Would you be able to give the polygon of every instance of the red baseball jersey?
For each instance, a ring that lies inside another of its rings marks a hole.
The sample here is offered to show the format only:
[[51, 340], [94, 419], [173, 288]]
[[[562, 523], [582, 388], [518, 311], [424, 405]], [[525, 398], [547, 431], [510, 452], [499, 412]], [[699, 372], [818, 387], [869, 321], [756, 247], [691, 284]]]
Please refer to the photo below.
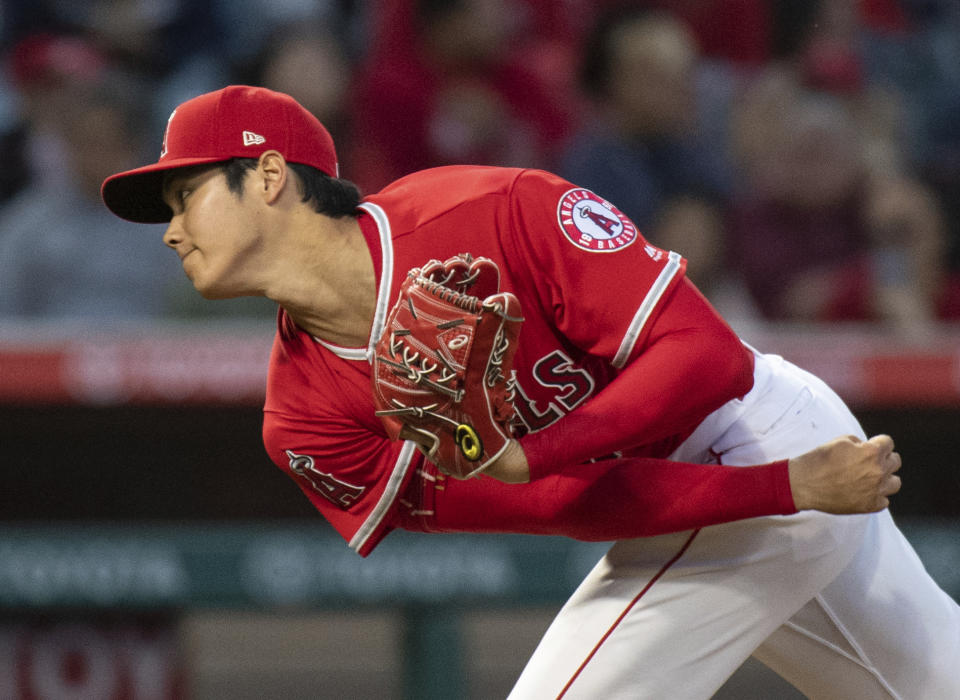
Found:
[[[302, 332], [282, 311], [270, 364], [263, 435], [269, 456], [291, 476], [352, 547], [365, 556], [394, 527], [426, 531], [482, 531], [562, 534], [585, 539], [610, 539], [683, 529], [737, 517], [794, 512], [784, 461], [755, 470], [672, 463], [664, 460], [709, 412], [752, 388], [753, 356], [686, 279], [684, 258], [650, 244], [619, 209], [595, 194], [543, 171], [454, 165], [409, 175], [363, 201], [360, 221], [379, 281], [377, 307], [367, 347], [341, 348]], [[531, 468], [531, 484], [509, 486], [487, 477], [462, 481], [446, 479], [409, 443], [390, 442], [374, 411], [370, 382], [370, 355], [407, 270], [464, 253], [493, 260], [500, 270], [499, 280], [484, 280], [485, 292], [510, 291], [521, 301], [524, 320], [514, 364], [518, 387], [516, 406], [525, 435], [520, 439]]]

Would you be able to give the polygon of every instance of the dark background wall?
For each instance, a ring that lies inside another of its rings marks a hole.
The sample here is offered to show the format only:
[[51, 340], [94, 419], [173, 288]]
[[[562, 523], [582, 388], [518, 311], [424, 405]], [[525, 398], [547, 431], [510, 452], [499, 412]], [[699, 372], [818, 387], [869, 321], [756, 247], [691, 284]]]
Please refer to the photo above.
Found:
[[[293, 483], [269, 461], [261, 442], [261, 410], [253, 406], [122, 406], [116, 407], [0, 405], [0, 517], [4, 520], [71, 520], [75, 519], [162, 520], [241, 518], [318, 517]], [[904, 486], [891, 507], [896, 515], [960, 517], [960, 471], [956, 460], [960, 433], [960, 408], [854, 408], [869, 435], [881, 432], [892, 434], [904, 459]]]

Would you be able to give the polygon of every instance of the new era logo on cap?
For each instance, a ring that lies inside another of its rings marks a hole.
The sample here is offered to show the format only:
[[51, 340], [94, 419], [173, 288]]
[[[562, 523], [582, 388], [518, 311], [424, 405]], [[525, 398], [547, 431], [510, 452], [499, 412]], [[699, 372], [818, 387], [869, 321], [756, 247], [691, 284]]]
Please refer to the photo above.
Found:
[[258, 145], [265, 143], [266, 140], [264, 136], [251, 131], [244, 130], [242, 134], [244, 146]]

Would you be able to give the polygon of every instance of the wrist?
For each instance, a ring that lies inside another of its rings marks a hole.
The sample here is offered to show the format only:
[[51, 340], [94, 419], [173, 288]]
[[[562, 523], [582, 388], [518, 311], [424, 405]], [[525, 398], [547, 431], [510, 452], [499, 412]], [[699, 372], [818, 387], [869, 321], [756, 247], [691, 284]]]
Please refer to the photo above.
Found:
[[483, 470], [483, 474], [507, 483], [526, 483], [530, 481], [530, 475], [529, 466], [523, 449], [518, 441], [510, 440], [501, 454], [495, 459]]
[[810, 500], [810, 495], [803, 477], [805, 472], [803, 462], [804, 456], [788, 459], [787, 467], [790, 492], [794, 505], [797, 511], [807, 510], [813, 507]]

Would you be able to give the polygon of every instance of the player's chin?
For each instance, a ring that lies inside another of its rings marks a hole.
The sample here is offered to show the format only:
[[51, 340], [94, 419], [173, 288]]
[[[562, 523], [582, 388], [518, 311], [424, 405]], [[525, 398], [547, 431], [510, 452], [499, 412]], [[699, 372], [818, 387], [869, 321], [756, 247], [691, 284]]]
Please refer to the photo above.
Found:
[[234, 295], [227, 293], [215, 280], [211, 280], [209, 277], [198, 272], [191, 273], [187, 271], [187, 275], [200, 295], [207, 300], [217, 300], [229, 298]]
[[204, 299], [211, 300], [221, 300], [235, 298], [243, 295], [239, 293], [226, 290], [219, 288], [216, 286], [209, 286], [209, 287], [197, 285], [195, 281], [194, 286]]
[[231, 299], [246, 296], [251, 296], [249, 292], [230, 286], [213, 282], [205, 284], [201, 283], [200, 280], [193, 280], [194, 286], [204, 299], [211, 300], [220, 300]]
[[230, 274], [230, 270], [222, 271], [210, 265], [184, 265], [185, 272], [195, 288], [204, 299], [211, 300], [222, 300], [251, 295], [236, 278], [236, 276]]

